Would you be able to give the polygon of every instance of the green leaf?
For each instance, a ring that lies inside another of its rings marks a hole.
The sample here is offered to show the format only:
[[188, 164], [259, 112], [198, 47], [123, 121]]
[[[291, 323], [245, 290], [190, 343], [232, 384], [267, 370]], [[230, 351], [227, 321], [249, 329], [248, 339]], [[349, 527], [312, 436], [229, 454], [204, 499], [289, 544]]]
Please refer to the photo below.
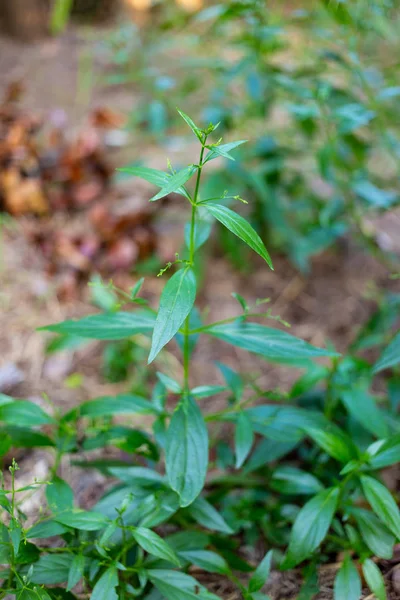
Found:
[[249, 582], [249, 592], [251, 593], [258, 592], [266, 583], [268, 579], [271, 567], [272, 551], [269, 551], [265, 556], [252, 575]]
[[[206, 242], [210, 235], [212, 230], [212, 225], [211, 220], [207, 221], [203, 219], [197, 219], [195, 223], [194, 236], [194, 246], [196, 251]], [[186, 223], [184, 229], [185, 243], [187, 248], [191, 248], [190, 247], [191, 223]]]
[[396, 537], [398, 539], [400, 539], [400, 511], [395, 501], [386, 487], [376, 480], [368, 476], [362, 476], [361, 479], [362, 487], [365, 495], [374, 512], [380, 519]]
[[178, 493], [182, 507], [190, 505], [196, 498], [203, 488], [208, 464], [208, 432], [201, 412], [193, 399], [189, 398], [186, 402], [182, 402], [173, 415], [167, 432], [166, 447], [166, 468], [168, 480], [172, 489]]
[[204, 135], [201, 129], [195, 125], [195, 124], [191, 118], [182, 111], [181, 110], [177, 108], [177, 111], [179, 114], [184, 120], [192, 131], [196, 136], [202, 144], [203, 140]]
[[214, 552], [206, 550], [186, 550], [179, 552], [179, 555], [190, 563], [210, 573], [217, 573], [223, 575], [229, 573], [230, 570], [224, 558]]
[[111, 475], [131, 485], [136, 485], [140, 487], [160, 487], [165, 481], [164, 477], [154, 470], [142, 467], [121, 466], [123, 467], [109, 467], [107, 470]]
[[61, 524], [51, 519], [52, 520], [47, 520], [32, 526], [27, 532], [26, 535], [27, 539], [42, 539], [55, 536], [61, 535], [69, 530], [68, 528]]
[[220, 514], [205, 498], [198, 497], [188, 509], [189, 514], [194, 520], [205, 528], [227, 534], [232, 534], [233, 531]]
[[14, 554], [17, 555], [19, 550], [20, 545], [22, 536], [22, 531], [21, 526], [18, 521], [13, 517], [9, 525], [9, 534], [12, 545], [13, 546]]
[[350, 438], [343, 432], [331, 425], [331, 430], [324, 430], [311, 427], [305, 427], [304, 429], [309, 437], [310, 437], [328, 454], [337, 460], [343, 463], [347, 463], [354, 459], [359, 457], [356, 449]]
[[308, 501], [300, 511], [297, 516], [291, 532], [288, 552], [282, 567], [286, 569], [292, 568], [310, 556], [316, 550], [327, 534], [337, 506], [339, 495], [339, 489], [335, 487], [324, 490]]
[[7, 528], [4, 524], [0, 523], [0, 565], [9, 564], [11, 550], [9, 536]]
[[32, 402], [23, 400], [16, 400], [16, 401], [0, 406], [0, 421], [3, 421], [8, 424], [19, 426], [30, 426], [28, 427], [50, 424], [54, 422], [53, 418], [46, 413], [38, 406]]
[[106, 396], [89, 401], [82, 404], [70, 413], [77, 411], [80, 416], [94, 418], [111, 416], [119, 414], [156, 414], [157, 412], [153, 404], [139, 396], [131, 394], [121, 394], [116, 396]]
[[49, 506], [52, 512], [60, 512], [64, 510], [72, 509], [74, 501], [74, 496], [73, 491], [69, 485], [63, 480], [56, 476], [52, 480], [51, 484], [46, 487], [46, 498]]
[[67, 591], [69, 591], [77, 585], [83, 576], [84, 572], [85, 562], [85, 558], [83, 554], [77, 554], [74, 558], [69, 571], [67, 583]]
[[3, 429], [0, 428], [0, 434], [3, 438], [8, 434], [12, 442], [12, 446], [15, 447], [31, 448], [36, 447], [53, 447], [55, 444], [49, 437], [36, 431], [33, 431], [27, 427], [21, 427], [8, 425]]
[[179, 566], [181, 565], [178, 557], [172, 548], [158, 535], [148, 528], [143, 527], [139, 527], [133, 530], [133, 536], [140, 546], [148, 553], [160, 558], [171, 562]]
[[32, 583], [48, 585], [52, 585], [64, 583], [67, 581], [70, 569], [73, 559], [73, 554], [43, 554], [36, 563], [34, 563], [31, 579]]
[[160, 199], [174, 192], [176, 193], [194, 174], [197, 170], [197, 167], [193, 165], [189, 165], [189, 166], [174, 174], [169, 177], [167, 183], [163, 186], [159, 192], [150, 199], [150, 201], [155, 201]]
[[199, 386], [191, 390], [191, 395], [197, 398], [205, 398], [219, 394], [227, 391], [227, 388], [224, 386], [203, 385], [205, 386]]
[[280, 362], [291, 362], [297, 360], [307, 359], [324, 356], [338, 356], [333, 352], [315, 347], [298, 338], [280, 330], [267, 327], [255, 323], [235, 322], [235, 323], [211, 326], [205, 330], [205, 332], [235, 346], [260, 355], [269, 360]]
[[206, 146], [210, 151], [206, 157], [205, 162], [212, 160], [220, 156], [227, 158], [231, 160], [236, 160], [230, 155], [230, 151], [243, 144], [247, 142], [247, 140], [240, 140], [233, 142], [219, 145], [211, 146]]
[[131, 175], [142, 179], [161, 188], [167, 185], [169, 178], [170, 180], [171, 175], [163, 171], [147, 167], [137, 166], [130, 166], [128, 167], [118, 168], [117, 171], [126, 173]]
[[118, 579], [118, 573], [116, 567], [109, 567], [103, 574], [97, 582], [90, 596], [91, 600], [118, 600], [118, 595], [116, 592], [116, 588], [119, 582]]
[[377, 516], [375, 516], [372, 512], [362, 509], [356, 508], [352, 508], [351, 513], [354, 517], [356, 521], [362, 537], [367, 546], [368, 546], [375, 556], [388, 560], [392, 558], [393, 554], [393, 549], [395, 542], [395, 538]]
[[239, 374], [225, 364], [218, 362], [215, 363], [221, 372], [226, 383], [232, 391], [237, 401], [242, 395], [243, 391], [243, 387], [244, 387], [242, 379]]
[[344, 391], [341, 395], [341, 399], [351, 416], [357, 421], [368, 431], [373, 435], [377, 437], [384, 438], [390, 434], [382, 413], [377, 406], [375, 400], [365, 390], [353, 386], [351, 390]]
[[336, 576], [334, 584], [334, 600], [360, 600], [362, 590], [360, 577], [356, 568], [347, 554], [342, 565]]
[[135, 334], [143, 334], [151, 332], [154, 326], [154, 317], [151, 313], [145, 312], [140, 312], [134, 313], [121, 311], [121, 312], [93, 315], [77, 320], [68, 320], [60, 323], [39, 328], [39, 330], [50, 331], [63, 334], [67, 333], [84, 338], [103, 340], [118, 340], [130, 337]]
[[313, 475], [298, 468], [285, 465], [277, 467], [273, 473], [270, 484], [273, 489], [282, 494], [297, 495], [302, 495], [315, 494], [321, 491], [323, 487], [319, 480]]
[[103, 528], [107, 525], [107, 520], [103, 514], [94, 512], [89, 512], [78, 509], [67, 511], [54, 517], [54, 520], [62, 524], [75, 529], [86, 531], [96, 531]]
[[237, 236], [265, 260], [271, 269], [273, 270], [272, 262], [263, 242], [257, 233], [245, 219], [225, 206], [214, 203], [208, 203], [204, 206], [212, 215], [228, 229]]
[[51, 11], [50, 20], [50, 30], [53, 35], [58, 34], [63, 31], [67, 24], [71, 13], [73, 4], [73, 0], [55, 0]]
[[220, 600], [214, 595], [209, 592], [192, 577], [183, 573], [175, 571], [160, 569], [147, 570], [147, 573], [150, 580], [157, 589], [166, 600]]
[[395, 336], [390, 344], [386, 348], [376, 363], [373, 368], [373, 372], [376, 373], [382, 370], [392, 367], [400, 362], [400, 330]]
[[184, 268], [174, 274], [167, 283], [162, 292], [160, 300], [160, 305], [155, 324], [153, 333], [152, 344], [148, 362], [150, 364], [161, 350], [176, 334], [193, 307], [196, 295], [196, 280], [192, 271]]
[[397, 434], [385, 440], [380, 441], [373, 444], [367, 448], [367, 452], [371, 457], [369, 461], [371, 468], [379, 470], [383, 468], [400, 462], [400, 434]]
[[235, 434], [235, 444], [236, 464], [235, 463], [236, 470], [242, 466], [250, 452], [254, 441], [254, 434], [251, 420], [249, 418], [246, 413], [240, 412], [236, 425]]
[[362, 567], [364, 576], [367, 583], [370, 589], [378, 600], [386, 600], [387, 598], [385, 587], [385, 582], [381, 572], [377, 565], [370, 559], [366, 559], [363, 563]]
[[180, 394], [182, 393], [182, 389], [180, 384], [176, 381], [170, 377], [160, 372], [157, 372], [156, 374], [159, 380], [169, 391], [174, 393], [176, 394]]

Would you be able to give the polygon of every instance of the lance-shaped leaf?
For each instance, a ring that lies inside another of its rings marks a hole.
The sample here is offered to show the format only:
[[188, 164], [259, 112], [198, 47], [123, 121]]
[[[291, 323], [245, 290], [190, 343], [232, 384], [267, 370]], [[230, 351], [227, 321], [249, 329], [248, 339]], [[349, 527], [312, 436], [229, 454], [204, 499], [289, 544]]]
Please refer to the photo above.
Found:
[[334, 600], [360, 600], [362, 590], [361, 587], [361, 580], [356, 567], [349, 557], [348, 555], [347, 555], [335, 579], [334, 588]]
[[368, 585], [370, 589], [373, 593], [377, 600], [385, 600], [387, 599], [385, 582], [381, 572], [378, 566], [370, 559], [366, 559], [362, 566], [363, 574]]
[[384, 369], [391, 367], [400, 362], [400, 330], [391, 342], [384, 351], [376, 363], [373, 368], [373, 372], [376, 373]]
[[336, 353], [310, 345], [305, 341], [291, 335], [284, 331], [267, 327], [259, 324], [253, 323], [234, 322], [234, 323], [211, 326], [205, 330], [205, 332], [233, 345], [246, 350], [260, 355], [267, 359], [278, 362], [292, 362], [295, 360], [307, 359], [324, 356], [337, 356]]
[[400, 511], [394, 499], [386, 487], [376, 480], [368, 476], [362, 476], [361, 479], [362, 487], [365, 495], [374, 512], [396, 537], [398, 539], [400, 539]]
[[177, 110], [179, 114], [184, 120], [189, 127], [196, 136], [200, 142], [202, 142], [204, 135], [201, 129], [195, 125], [195, 124], [191, 118], [182, 111], [181, 110], [177, 108]]
[[84, 338], [103, 340], [117, 340], [127, 338], [135, 334], [143, 333], [147, 333], [153, 330], [155, 320], [153, 315], [148, 312], [140, 312], [134, 313], [121, 311], [114, 313], [107, 313], [85, 317], [79, 320], [69, 320], [56, 324], [43, 327], [39, 329], [62, 334], [72, 334]]
[[273, 270], [272, 262], [267, 250], [263, 242], [257, 233], [245, 219], [225, 206], [214, 203], [208, 203], [204, 205], [210, 213], [230, 231], [237, 236], [265, 260], [271, 269]]
[[192, 271], [186, 268], [180, 270], [171, 277], [161, 293], [160, 304], [154, 328], [151, 348], [148, 363], [152, 362], [160, 351], [176, 334], [193, 307], [196, 295], [196, 282], [195, 277]]
[[193, 175], [196, 171], [197, 167], [193, 165], [189, 165], [189, 166], [176, 173], [169, 178], [166, 184], [162, 187], [160, 191], [149, 200], [151, 201], [155, 201], [164, 197], [173, 192], [177, 193], [181, 188]]
[[171, 487], [180, 497], [181, 506], [188, 506], [195, 500], [203, 488], [208, 464], [208, 432], [201, 412], [194, 399], [190, 398], [186, 401], [181, 403], [173, 415], [167, 432], [166, 449], [166, 468], [168, 480]]
[[[158, 187], [162, 188], [167, 186], [173, 174], [147, 167], [137, 166], [129, 166], [127, 167], [119, 168], [118, 171], [129, 174], [129, 175], [136, 176]], [[179, 188], [175, 190], [175, 194], [176, 193], [187, 197], [188, 195], [184, 188]]]
[[243, 144], [247, 142], [247, 140], [240, 140], [233, 142], [219, 145], [215, 146], [207, 146], [210, 151], [207, 155], [205, 161], [206, 162], [215, 158], [219, 156], [232, 160], [236, 160], [230, 155], [230, 151]]
[[246, 459], [252, 447], [254, 439], [254, 434], [251, 420], [245, 412], [240, 412], [236, 425], [235, 434], [235, 445], [236, 463], [235, 465], [237, 469], [241, 467]]

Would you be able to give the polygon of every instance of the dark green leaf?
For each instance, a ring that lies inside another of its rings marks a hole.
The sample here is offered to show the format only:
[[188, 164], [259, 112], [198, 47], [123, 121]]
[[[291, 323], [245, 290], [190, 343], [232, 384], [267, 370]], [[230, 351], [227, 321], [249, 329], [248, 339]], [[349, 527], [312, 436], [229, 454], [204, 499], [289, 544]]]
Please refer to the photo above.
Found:
[[69, 591], [77, 585], [83, 576], [85, 564], [85, 557], [81, 554], [77, 554], [74, 558], [69, 571], [67, 583], [67, 591]]
[[360, 600], [362, 590], [361, 585], [361, 580], [356, 567], [354, 565], [348, 555], [347, 555], [341, 567], [336, 576], [334, 586], [334, 600]]
[[358, 458], [358, 453], [351, 440], [346, 434], [337, 428], [331, 426], [331, 430], [324, 430], [311, 427], [306, 427], [304, 428], [307, 434], [328, 454], [337, 460], [343, 463], [348, 463], [353, 459]]
[[118, 600], [118, 595], [116, 592], [116, 588], [118, 585], [118, 573], [116, 567], [109, 567], [103, 574], [97, 582], [92, 592], [91, 596], [91, 600]]
[[375, 400], [364, 390], [353, 386], [351, 390], [348, 390], [342, 393], [341, 398], [344, 404], [351, 415], [358, 422], [368, 431], [377, 437], [384, 438], [388, 436], [389, 432], [382, 413], [377, 406]]
[[179, 555], [190, 563], [210, 573], [218, 573], [222, 575], [229, 573], [230, 570], [225, 560], [219, 555], [212, 551], [202, 550], [190, 550], [180, 551]]
[[173, 415], [167, 432], [166, 449], [166, 468], [168, 480], [171, 487], [180, 496], [181, 506], [187, 506], [194, 501], [203, 488], [208, 464], [208, 432], [202, 415], [195, 401], [190, 397], [187, 401], [181, 403]]
[[391, 560], [393, 553], [393, 549], [395, 542], [395, 538], [377, 516], [375, 516], [372, 512], [362, 509], [354, 508], [350, 511], [356, 521], [362, 537], [364, 541], [373, 553], [380, 558]]
[[64, 583], [67, 581], [69, 572], [73, 559], [73, 554], [43, 554], [33, 567], [33, 573], [30, 582], [38, 584], [51, 585]]
[[292, 495], [315, 494], [319, 492], [323, 489], [323, 486], [315, 476], [298, 468], [285, 465], [283, 465], [275, 470], [270, 481], [271, 487], [280, 493]]
[[265, 556], [252, 575], [249, 582], [249, 592], [251, 593], [258, 592], [266, 583], [268, 579], [271, 567], [272, 551], [269, 551]]
[[236, 470], [242, 466], [251, 450], [254, 440], [254, 436], [252, 423], [246, 413], [241, 412], [237, 420], [235, 432], [235, 438]]
[[106, 470], [115, 477], [131, 485], [136, 485], [140, 487], [159, 487], [165, 482], [165, 478], [157, 472], [151, 469], [143, 467], [120, 466], [122, 467], [111, 467]]
[[376, 373], [382, 370], [392, 367], [400, 362], [400, 330], [391, 342], [384, 351], [376, 363], [373, 368], [373, 372]]
[[381, 440], [373, 444], [367, 449], [367, 453], [371, 456], [369, 463], [373, 469], [377, 469], [378, 470], [383, 468], [400, 462], [400, 434], [396, 434], [385, 440]]
[[164, 197], [174, 192], [178, 192], [183, 185], [192, 177], [197, 170], [197, 167], [193, 165], [189, 165], [189, 166], [174, 174], [169, 177], [167, 182], [158, 193], [151, 198], [150, 201], [155, 201]]
[[398, 539], [400, 538], [400, 511], [395, 501], [386, 487], [374, 479], [368, 476], [362, 476], [361, 481], [364, 493], [375, 514], [379, 517]]
[[378, 600], [385, 600], [387, 599], [385, 582], [381, 572], [377, 565], [370, 559], [366, 559], [362, 566], [364, 576], [367, 583], [370, 589]]
[[188, 509], [189, 513], [194, 520], [205, 528], [227, 534], [232, 534], [233, 532], [229, 525], [225, 521], [218, 511], [206, 500], [199, 496]]
[[160, 305], [155, 324], [153, 333], [152, 344], [148, 362], [151, 363], [160, 351], [176, 334], [193, 307], [196, 295], [196, 280], [192, 271], [186, 268], [180, 270], [171, 277], [162, 292], [160, 300]]
[[208, 203], [204, 205], [208, 211], [220, 222], [228, 229], [237, 236], [265, 260], [272, 270], [273, 268], [272, 262], [263, 242], [257, 233], [245, 219], [225, 206], [214, 203]]
[[339, 496], [339, 489], [335, 487], [324, 490], [307, 502], [298, 514], [292, 529], [287, 556], [284, 562], [283, 568], [292, 568], [310, 556], [318, 547], [325, 537], [328, 531], [336, 509]]
[[116, 396], [106, 396], [83, 403], [78, 408], [78, 413], [82, 416], [93, 418], [110, 416], [118, 414], [126, 414], [130, 413], [135, 414], [156, 414], [157, 412], [153, 404], [141, 397], [131, 394], [121, 394]]
[[63, 480], [56, 476], [46, 488], [46, 495], [47, 501], [52, 512], [59, 512], [73, 508], [74, 498], [73, 489]]
[[174, 550], [159, 536], [150, 529], [143, 527], [139, 527], [133, 530], [133, 536], [140, 546], [147, 552], [157, 557], [171, 562], [180, 567], [180, 562]]
[[25, 536], [29, 539], [41, 539], [61, 535], [69, 530], [68, 528], [57, 522], [53, 520], [47, 520], [32, 526], [27, 532]]
[[280, 362], [284, 362], [311, 358], [323, 356], [337, 356], [336, 353], [315, 347], [298, 338], [280, 330], [267, 327], [254, 323], [241, 323], [237, 322], [231, 324], [211, 326], [205, 332], [224, 341], [238, 347], [260, 355], [269, 360]]
[[121, 311], [121, 312], [93, 315], [77, 320], [68, 320], [60, 323], [39, 328], [39, 330], [51, 331], [58, 333], [69, 333], [84, 338], [103, 340], [118, 340], [130, 337], [135, 334], [143, 333], [150, 333], [153, 329], [155, 320], [153, 315], [148, 312], [140, 312], [134, 313]]

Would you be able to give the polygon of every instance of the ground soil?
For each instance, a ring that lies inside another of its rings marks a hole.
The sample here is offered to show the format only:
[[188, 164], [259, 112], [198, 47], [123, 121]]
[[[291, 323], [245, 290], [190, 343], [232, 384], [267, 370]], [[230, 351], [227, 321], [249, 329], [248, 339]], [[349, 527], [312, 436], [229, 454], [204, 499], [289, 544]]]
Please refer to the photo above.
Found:
[[[248, 274], [240, 274], [225, 260], [219, 258], [217, 245], [213, 257], [207, 258], [207, 278], [199, 301], [209, 320], [223, 319], [239, 312], [237, 302], [229, 295], [233, 291], [242, 293], [251, 304], [258, 298], [272, 298], [269, 307], [292, 325], [290, 332], [316, 345], [323, 345], [330, 339], [340, 352], [345, 350], [360, 325], [375, 307], [370, 294], [372, 287], [381, 289], [397, 285], [388, 279], [388, 271], [371, 257], [345, 240], [339, 247], [321, 255], [313, 261], [311, 275], [301, 276], [283, 257], [274, 257], [275, 271], [271, 272], [257, 259], [250, 266]], [[47, 394], [53, 404], [63, 410], [85, 400], [101, 395], [117, 393], [125, 388], [123, 384], [109, 384], [100, 375], [101, 345], [95, 342], [71, 355], [63, 354], [50, 358], [44, 353], [48, 336], [36, 331], [37, 326], [87, 314], [93, 311], [88, 302], [88, 292], [84, 290], [70, 304], [58, 301], [53, 280], [44, 274], [42, 255], [31, 247], [18, 223], [12, 231], [4, 232], [0, 272], [0, 367], [10, 362], [21, 370], [23, 380], [8, 391], [14, 396], [30, 398], [40, 404], [44, 403], [43, 395]], [[77, 95], [79, 54], [89, 44], [84, 30], [73, 29], [55, 40], [46, 40], [28, 46], [0, 37], [0, 94], [9, 81], [22, 78], [27, 85], [23, 101], [27, 109], [47, 114], [56, 108], [63, 108], [69, 117], [72, 131], [80, 127], [88, 114], [89, 106], [106, 104], [117, 110], [131, 108], [134, 98], [124, 90], [104, 91], [84, 96]], [[267, 389], [288, 389], [294, 375], [290, 370], [275, 367], [225, 345], [205, 338], [197, 349], [192, 373], [193, 385], [221, 382], [213, 361], [221, 360], [248, 373], [260, 373], [259, 385]], [[181, 204], [173, 204], [166, 211], [158, 226], [160, 255], [165, 258], [175, 251], [182, 218]], [[84, 476], [65, 464], [65, 474], [72, 482], [82, 506], [90, 506], [104, 489], [104, 479], [98, 474], [89, 472]], [[27, 483], [34, 477], [45, 478], [51, 458], [46, 452], [19, 456], [21, 480]], [[272, 600], [294, 600], [299, 588], [299, 577], [297, 573], [275, 575], [268, 591]], [[164, 150], [155, 150], [154, 145], [137, 148], [134, 141], [123, 152], [131, 160], [148, 157], [153, 165], [161, 163]], [[198, 575], [210, 588], [226, 600], [233, 600], [239, 597], [231, 585], [218, 577]], [[163, 281], [149, 277], [144, 285], [144, 295], [155, 305]], [[332, 578], [321, 572], [321, 593], [316, 597], [320, 600], [332, 599]], [[76, 389], [71, 389], [66, 383], [67, 376], [75, 372], [82, 374], [82, 384]], [[32, 512], [40, 506], [41, 496], [27, 498], [28, 507]], [[168, 150], [172, 159], [184, 155], [185, 148], [179, 145]], [[390, 235], [395, 221], [399, 217], [393, 216], [383, 233]], [[388, 565], [388, 594], [394, 569]], [[176, 361], [173, 352], [170, 359], [175, 369]], [[112, 158], [119, 164], [120, 157]], [[391, 599], [400, 597], [392, 594]]]

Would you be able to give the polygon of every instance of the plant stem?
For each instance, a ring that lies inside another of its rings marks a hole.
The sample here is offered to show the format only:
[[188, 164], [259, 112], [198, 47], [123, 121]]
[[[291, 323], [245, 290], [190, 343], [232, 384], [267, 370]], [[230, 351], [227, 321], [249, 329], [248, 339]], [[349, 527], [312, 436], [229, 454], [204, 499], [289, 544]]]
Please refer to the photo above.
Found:
[[[195, 235], [196, 217], [198, 196], [203, 163], [204, 149], [205, 151], [206, 136], [205, 138], [201, 150], [194, 194], [192, 202], [192, 208], [190, 234], [189, 255], [189, 263], [192, 268], [194, 266], [195, 244]], [[183, 353], [184, 381], [184, 388], [186, 399], [188, 396], [190, 388], [189, 382], [190, 362], [190, 314], [185, 320], [183, 336], [184, 335]]]

